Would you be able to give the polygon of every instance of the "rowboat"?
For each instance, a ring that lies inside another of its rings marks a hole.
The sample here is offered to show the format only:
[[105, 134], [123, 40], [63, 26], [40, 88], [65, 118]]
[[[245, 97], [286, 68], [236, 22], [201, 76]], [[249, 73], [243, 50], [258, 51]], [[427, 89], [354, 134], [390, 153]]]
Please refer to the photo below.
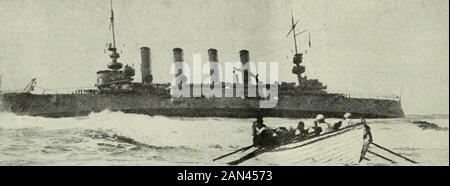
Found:
[[372, 161], [369, 159], [375, 159], [380, 158], [391, 163], [402, 163], [400, 162], [418, 163], [373, 142], [372, 136], [370, 131], [370, 127], [364, 122], [349, 126], [336, 131], [331, 132], [315, 137], [300, 141], [292, 141], [287, 143], [269, 147], [258, 148], [250, 146], [243, 149], [244, 150], [234, 152], [221, 157], [221, 162], [231, 165], [275, 165], [288, 166], [311, 165], [358, 165], [363, 161]]

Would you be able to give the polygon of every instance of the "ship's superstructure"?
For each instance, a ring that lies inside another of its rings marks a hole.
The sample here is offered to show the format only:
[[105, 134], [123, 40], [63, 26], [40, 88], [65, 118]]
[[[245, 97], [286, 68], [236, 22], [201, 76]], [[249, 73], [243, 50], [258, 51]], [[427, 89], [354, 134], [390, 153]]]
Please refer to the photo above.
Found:
[[108, 50], [112, 53], [110, 54], [111, 62], [107, 66], [109, 70], [103, 70], [97, 72], [97, 80], [96, 87], [102, 92], [123, 92], [132, 91], [131, 85], [133, 80], [133, 76], [135, 75], [135, 70], [131, 67], [127, 65], [125, 67], [117, 60], [120, 58], [120, 54], [118, 52], [116, 47], [116, 43], [114, 19], [114, 13], [112, 5], [112, 0], [111, 3], [111, 17], [112, 41], [109, 45]]

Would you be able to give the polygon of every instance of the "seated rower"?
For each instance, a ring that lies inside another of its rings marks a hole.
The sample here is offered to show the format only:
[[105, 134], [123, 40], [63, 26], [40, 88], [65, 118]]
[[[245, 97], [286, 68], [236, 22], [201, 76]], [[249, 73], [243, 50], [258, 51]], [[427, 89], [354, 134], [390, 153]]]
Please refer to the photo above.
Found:
[[345, 113], [342, 120], [342, 127], [345, 127], [343, 128], [351, 126], [355, 123], [352, 123], [351, 118], [351, 113]]
[[260, 140], [262, 133], [267, 130], [267, 126], [263, 123], [263, 120], [260, 116], [259, 118], [258, 116], [257, 121], [253, 122], [252, 128], [253, 142], [256, 145]]
[[273, 136], [273, 133], [271, 129], [266, 126], [263, 122], [263, 118], [258, 116], [257, 121], [254, 122], [252, 127], [253, 139], [253, 145], [257, 147], [268, 146], [276, 144], [276, 142]]
[[305, 129], [305, 125], [304, 122], [300, 121], [297, 126], [297, 127], [294, 132], [295, 139], [296, 138], [300, 140], [302, 140], [308, 138], [309, 133], [307, 129]]
[[278, 144], [282, 143], [287, 142], [291, 139], [290, 134], [288, 129], [284, 127], [280, 127], [275, 129], [272, 137], [273, 137], [276, 142], [276, 144]]
[[328, 128], [329, 128], [329, 124], [325, 122], [325, 118], [322, 114], [318, 114], [320, 115], [317, 115], [315, 120], [314, 121], [314, 125], [312, 129], [313, 129], [312, 133], [316, 136], [318, 136], [323, 133], [327, 132]]
[[342, 124], [342, 121], [340, 121], [334, 124], [329, 123], [325, 121], [325, 117], [321, 114], [318, 114], [314, 122], [314, 128], [313, 126], [314, 132], [314, 134], [317, 135], [333, 132], [339, 130]]

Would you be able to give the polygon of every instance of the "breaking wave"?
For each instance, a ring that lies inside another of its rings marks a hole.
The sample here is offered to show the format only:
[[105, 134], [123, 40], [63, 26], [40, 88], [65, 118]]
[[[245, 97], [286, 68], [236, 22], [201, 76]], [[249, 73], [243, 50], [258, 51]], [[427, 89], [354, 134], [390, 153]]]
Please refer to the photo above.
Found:
[[411, 123], [418, 125], [418, 127], [424, 129], [422, 130], [426, 130], [430, 129], [440, 131], [444, 130], [448, 130], [448, 128], [446, 127], [441, 127], [438, 125], [434, 123], [432, 123], [425, 121], [414, 121]]

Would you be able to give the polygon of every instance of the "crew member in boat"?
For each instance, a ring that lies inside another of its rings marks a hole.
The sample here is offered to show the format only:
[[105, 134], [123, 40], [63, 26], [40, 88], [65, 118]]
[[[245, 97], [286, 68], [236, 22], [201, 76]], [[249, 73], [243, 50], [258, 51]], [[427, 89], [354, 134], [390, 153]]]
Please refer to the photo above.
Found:
[[252, 127], [253, 139], [253, 145], [257, 147], [267, 146], [274, 145], [276, 142], [274, 136], [275, 136], [271, 129], [269, 128], [264, 124], [263, 119], [262, 117], [258, 116], [256, 121], [254, 122]]
[[314, 123], [313, 127], [311, 128], [312, 130], [311, 132], [316, 136], [320, 135], [323, 131], [322, 126], [323, 128], [322, 123], [326, 122], [325, 121], [325, 117], [322, 114], [318, 114], [320, 115], [317, 115], [313, 123]]
[[293, 129], [293, 133], [294, 139], [304, 140], [304, 139], [308, 138], [309, 134], [308, 128], [307, 130], [305, 127], [305, 123], [302, 121], [300, 121], [297, 126], [296, 129]]
[[365, 123], [365, 120], [362, 119], [362, 122], [364, 122], [363, 139], [366, 140], [368, 140], [369, 143], [372, 143], [373, 142], [373, 138], [372, 136], [370, 127]]
[[353, 125], [353, 124], [351, 120], [351, 115], [352, 117], [351, 113], [345, 113], [343, 116], [342, 123], [342, 127], [345, 127], [343, 128], [348, 127]]
[[314, 121], [313, 133], [316, 135], [324, 134], [332, 132], [337, 131], [341, 128], [343, 121], [339, 121], [339, 122], [333, 124], [325, 121], [325, 119], [324, 115], [320, 114], [319, 114]]
[[292, 139], [292, 136], [288, 129], [285, 127], [280, 127], [275, 129], [272, 136], [275, 141], [276, 144], [279, 144], [287, 142]]
[[335, 129], [334, 125], [325, 121], [325, 116], [321, 114], [318, 114], [314, 122], [314, 127], [313, 127], [315, 135], [318, 135], [335, 131]]

